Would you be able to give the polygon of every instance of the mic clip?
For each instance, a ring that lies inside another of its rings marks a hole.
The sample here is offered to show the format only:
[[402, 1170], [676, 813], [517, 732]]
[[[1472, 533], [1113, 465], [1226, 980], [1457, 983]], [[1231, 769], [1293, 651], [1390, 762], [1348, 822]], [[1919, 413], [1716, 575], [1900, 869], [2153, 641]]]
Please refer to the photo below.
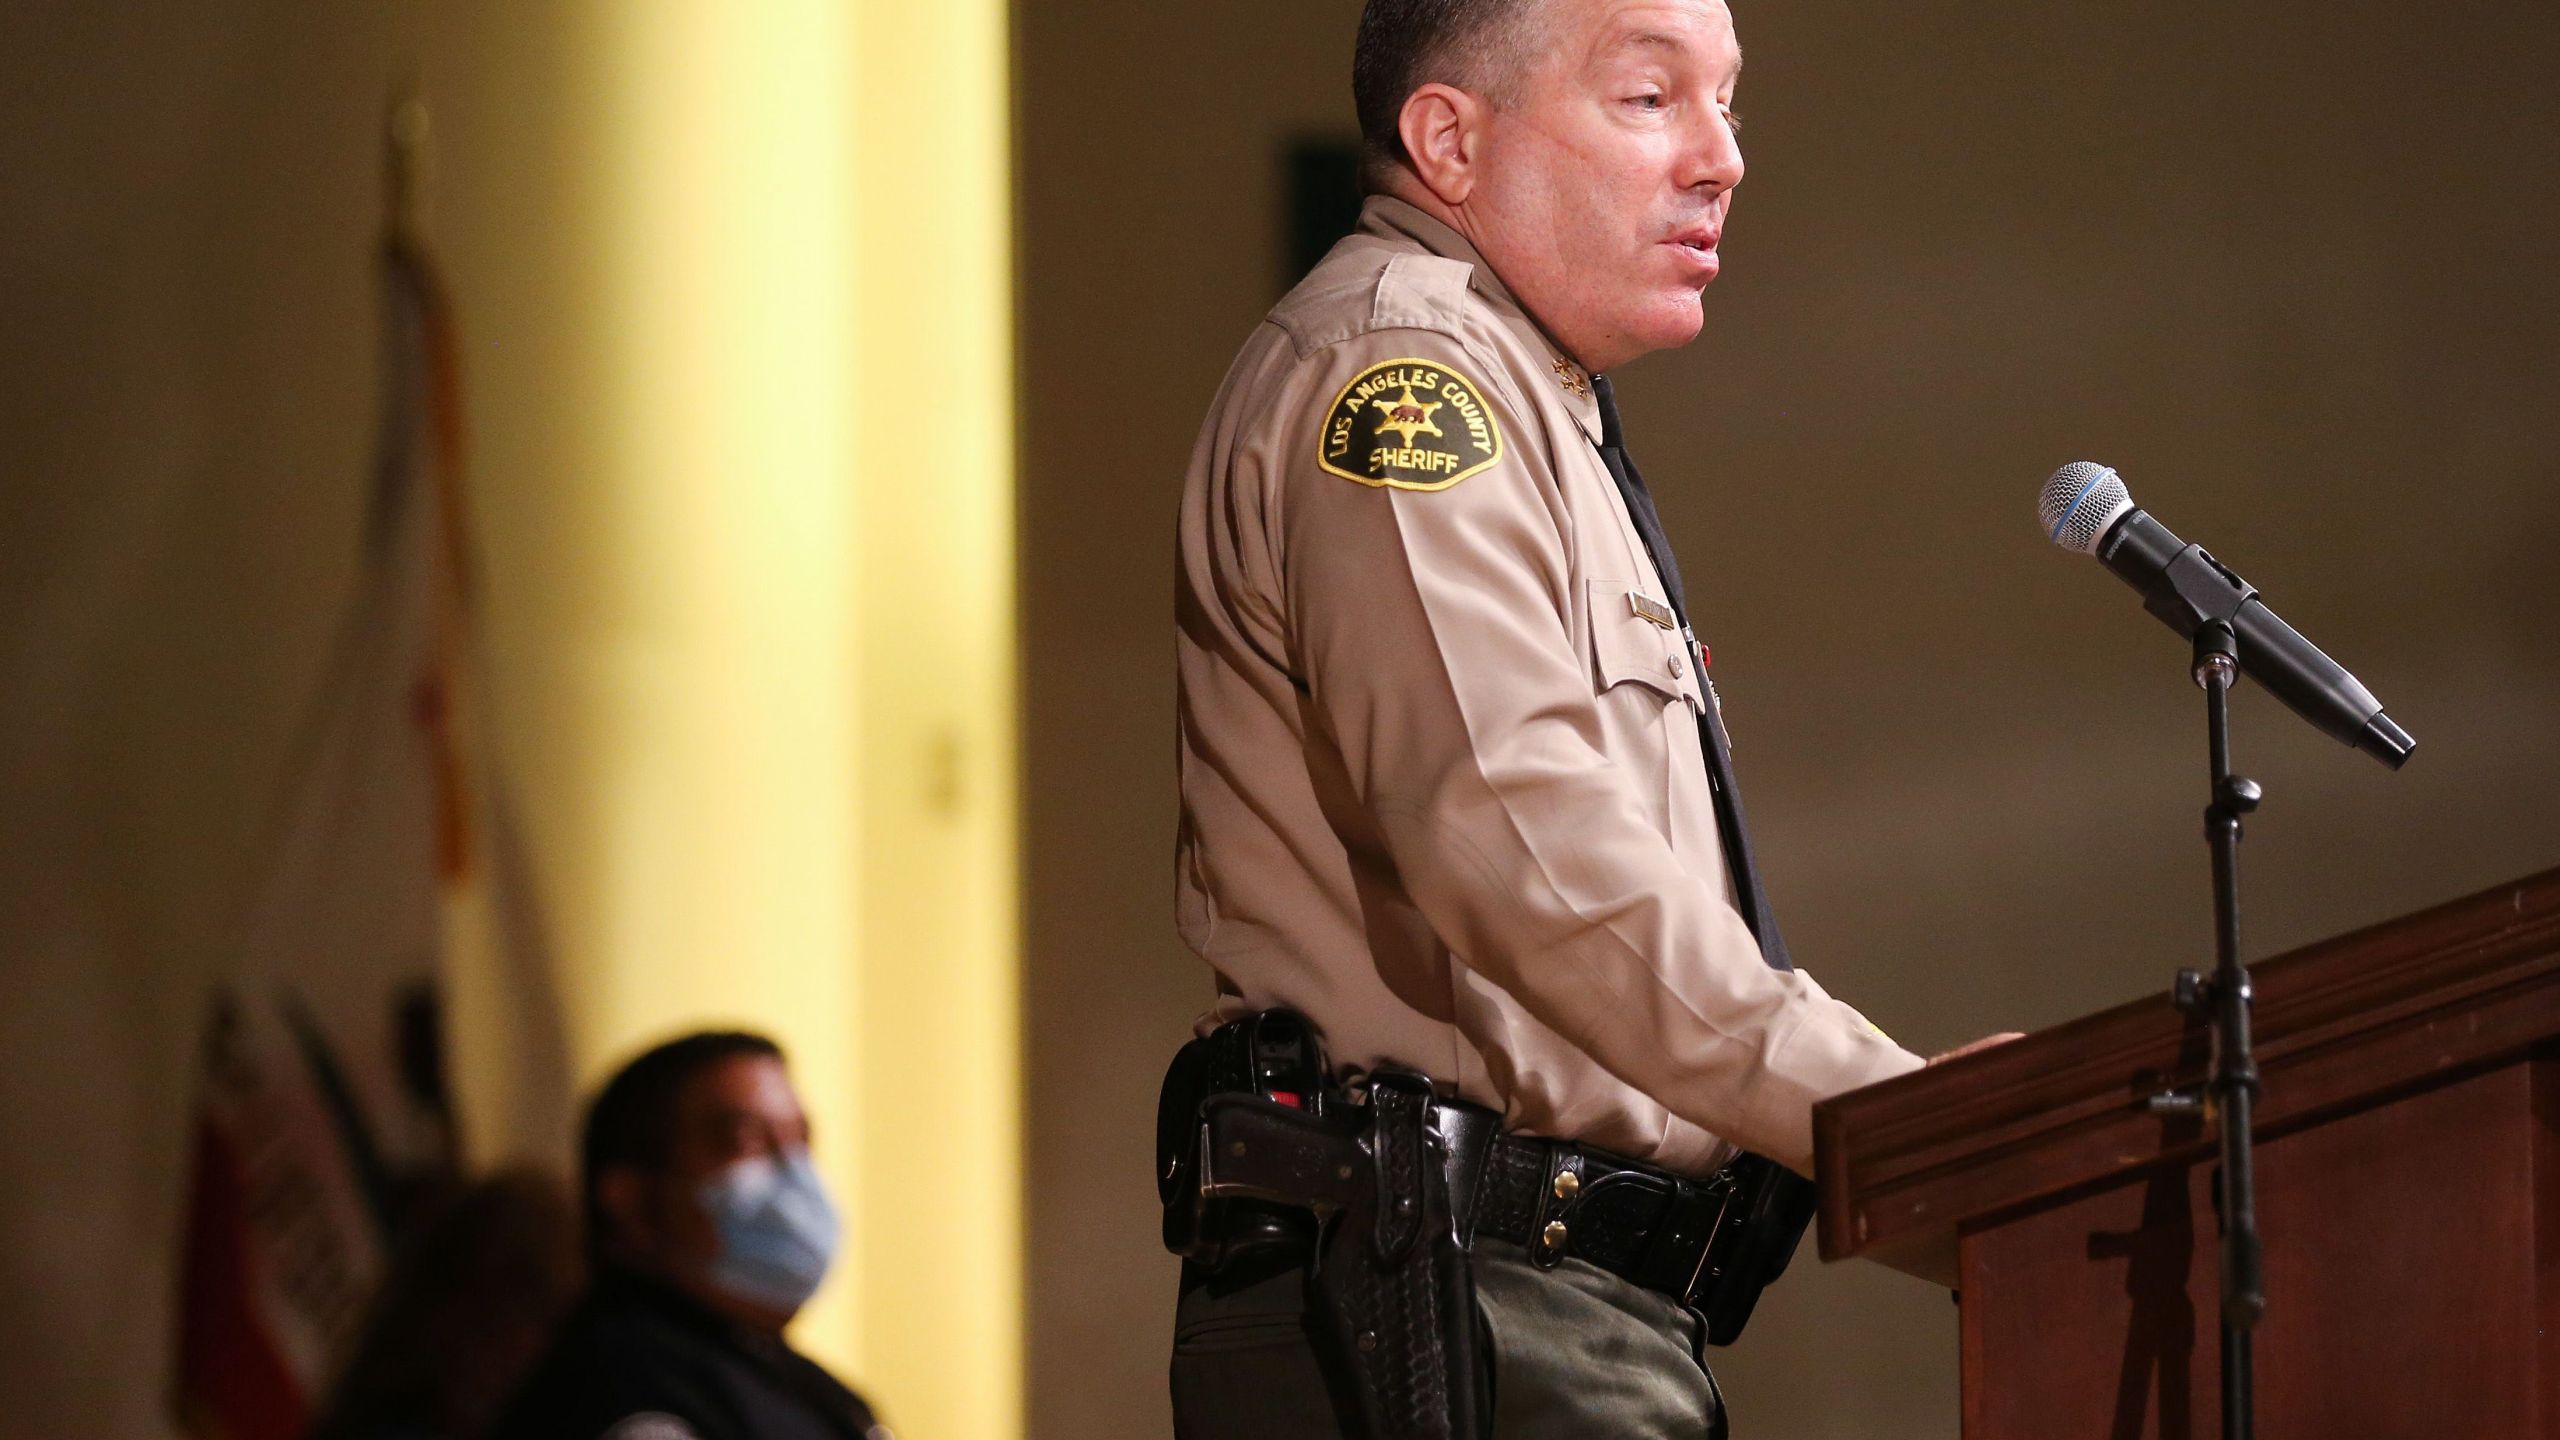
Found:
[[2234, 625], [2242, 608], [2259, 592], [2199, 545], [2190, 543], [2170, 559], [2161, 576], [2164, 583], [2150, 591], [2145, 608], [2190, 640], [2207, 624]]

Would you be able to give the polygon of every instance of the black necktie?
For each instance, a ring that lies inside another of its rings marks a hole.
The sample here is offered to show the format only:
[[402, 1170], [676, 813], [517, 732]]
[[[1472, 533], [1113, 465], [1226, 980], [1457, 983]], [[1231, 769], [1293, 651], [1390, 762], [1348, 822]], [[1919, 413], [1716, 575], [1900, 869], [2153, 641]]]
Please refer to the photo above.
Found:
[[[1712, 697], [1699, 716], [1702, 744], [1724, 849], [1741, 915], [1759, 942], [1766, 962], [1777, 970], [1793, 968], [1758, 874], [1732, 769], [1728, 739]], [[1650, 494], [1625, 448], [1611, 381], [1605, 376], [1593, 376], [1592, 384], [1602, 420], [1601, 456], [1616, 481], [1631, 518], [1661, 580], [1685, 636], [1691, 635], [1680, 573]], [[1702, 686], [1711, 685], [1692, 636], [1692, 655]]]

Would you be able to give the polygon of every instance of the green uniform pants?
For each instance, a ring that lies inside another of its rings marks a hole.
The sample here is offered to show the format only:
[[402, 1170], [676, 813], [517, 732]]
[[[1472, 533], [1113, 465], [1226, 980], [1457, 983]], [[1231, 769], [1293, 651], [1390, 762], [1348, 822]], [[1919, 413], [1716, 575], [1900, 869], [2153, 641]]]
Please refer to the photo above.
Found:
[[[1574, 1258], [1542, 1271], [1516, 1245], [1480, 1239], [1472, 1252], [1481, 1374], [1486, 1391], [1476, 1407], [1493, 1440], [1708, 1440], [1723, 1433], [1722, 1396], [1697, 1358], [1698, 1321], [1667, 1299]], [[1177, 1440], [1328, 1440], [1351, 1433], [1341, 1416], [1352, 1412], [1323, 1340], [1321, 1316], [1308, 1312], [1305, 1266], [1268, 1261], [1210, 1273], [1186, 1266], [1176, 1322], [1170, 1379]]]

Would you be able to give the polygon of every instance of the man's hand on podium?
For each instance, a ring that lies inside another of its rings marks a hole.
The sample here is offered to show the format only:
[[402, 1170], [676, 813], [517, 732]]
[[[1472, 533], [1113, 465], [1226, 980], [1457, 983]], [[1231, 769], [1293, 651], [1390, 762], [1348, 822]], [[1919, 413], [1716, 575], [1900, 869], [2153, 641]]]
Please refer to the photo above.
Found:
[[2024, 1032], [2001, 1032], [1981, 1038], [1930, 1057], [1926, 1064], [1933, 1066], [1982, 1051], [2022, 1038]]

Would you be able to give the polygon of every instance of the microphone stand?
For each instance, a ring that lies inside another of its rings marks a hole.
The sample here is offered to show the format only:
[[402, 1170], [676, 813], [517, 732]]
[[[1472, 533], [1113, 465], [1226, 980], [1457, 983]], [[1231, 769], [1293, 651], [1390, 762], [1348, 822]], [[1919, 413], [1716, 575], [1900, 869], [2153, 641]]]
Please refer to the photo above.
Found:
[[2236, 633], [2226, 620], [2207, 620], [2195, 631], [2193, 677], [2206, 694], [2212, 799], [2204, 815], [2214, 880], [2216, 968], [2210, 977], [2188, 968], [2177, 974], [2173, 1000], [2182, 1012], [2207, 1018], [2212, 1030], [2212, 1063], [2201, 1094], [2189, 1089], [2150, 1097], [2154, 1114], [2207, 1114], [2217, 1121], [2219, 1148], [2221, 1402], [2223, 1440], [2249, 1440], [2253, 1430], [2252, 1330], [2266, 1310], [2261, 1246], [2254, 1209], [2252, 1109], [2261, 1082], [2250, 1042], [2251, 981], [2239, 957], [2237, 859], [2243, 816], [2255, 810], [2264, 795], [2258, 783], [2231, 774], [2228, 695], [2238, 670]]

